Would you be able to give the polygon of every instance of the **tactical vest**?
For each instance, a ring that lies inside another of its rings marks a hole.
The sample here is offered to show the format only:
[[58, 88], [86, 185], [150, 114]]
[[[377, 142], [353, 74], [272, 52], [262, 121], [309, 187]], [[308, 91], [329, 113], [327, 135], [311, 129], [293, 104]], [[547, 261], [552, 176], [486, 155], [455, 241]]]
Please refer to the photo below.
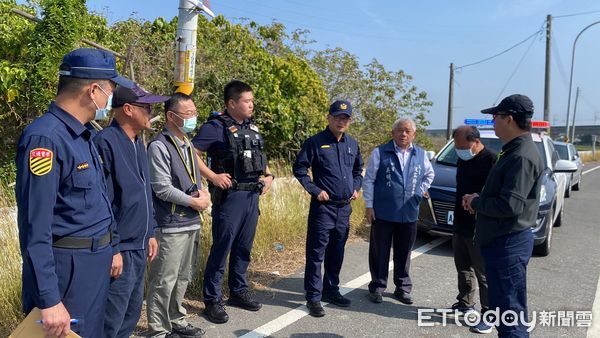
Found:
[[422, 198], [423, 193], [421, 184], [424, 176], [424, 165], [425, 151], [421, 148], [414, 145], [409, 160], [402, 171], [399, 160], [395, 152], [393, 140], [378, 147], [380, 156], [380, 161], [374, 184], [373, 201], [373, 205], [376, 217], [385, 221], [406, 223], [416, 221], [418, 217], [419, 204]]
[[228, 173], [236, 180], [240, 182], [256, 182], [265, 171], [267, 163], [267, 159], [264, 150], [264, 140], [260, 134], [257, 126], [251, 121], [243, 125], [236, 124], [234, 120], [227, 114], [214, 114], [209, 117], [208, 121], [215, 119], [223, 123], [228, 141], [229, 147], [225, 149], [219, 149], [212, 151], [208, 159], [211, 170], [218, 174], [223, 173]]
[[[196, 189], [201, 189], [201, 176], [197, 159], [192, 150], [192, 154], [188, 153], [187, 156], [191, 156], [193, 163], [191, 168], [183, 162], [181, 151], [182, 150], [171, 135], [166, 130], [158, 134], [155, 139], [150, 142], [162, 142], [166, 147], [171, 159], [171, 178], [173, 186], [189, 195], [192, 192], [194, 185]], [[192, 208], [159, 199], [153, 191], [153, 200], [155, 211], [155, 216], [158, 226], [166, 228], [185, 227], [201, 224], [199, 212]], [[190, 149], [194, 149], [191, 145]]]

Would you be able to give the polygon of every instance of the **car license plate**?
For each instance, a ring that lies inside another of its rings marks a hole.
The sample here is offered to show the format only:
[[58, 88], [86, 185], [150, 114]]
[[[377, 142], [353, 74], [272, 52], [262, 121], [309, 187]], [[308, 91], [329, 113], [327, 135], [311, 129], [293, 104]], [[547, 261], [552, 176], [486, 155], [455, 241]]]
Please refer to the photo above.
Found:
[[447, 218], [447, 224], [452, 225], [453, 225], [454, 213], [454, 211], [448, 211]]

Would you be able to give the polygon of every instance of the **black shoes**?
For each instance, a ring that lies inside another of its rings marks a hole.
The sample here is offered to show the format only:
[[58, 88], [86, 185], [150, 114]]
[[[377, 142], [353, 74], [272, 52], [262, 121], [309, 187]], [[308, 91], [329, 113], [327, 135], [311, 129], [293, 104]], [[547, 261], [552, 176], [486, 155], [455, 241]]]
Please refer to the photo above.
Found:
[[322, 317], [325, 315], [325, 311], [321, 305], [320, 301], [307, 301], [306, 305], [309, 311], [309, 314], [314, 317]]
[[369, 292], [369, 300], [374, 303], [382, 303], [383, 299], [382, 298], [382, 293], [380, 292], [374, 291], [376, 292]]
[[398, 288], [396, 288], [393, 294], [396, 299], [400, 301], [400, 302], [409, 305], [414, 303], [410, 294]]
[[258, 302], [252, 299], [250, 292], [246, 290], [238, 294], [231, 293], [231, 294], [228, 300], [228, 305], [242, 308], [246, 310], [253, 311], [257, 311], [261, 309], [262, 305]]
[[186, 338], [196, 338], [201, 337], [206, 333], [203, 329], [196, 327], [190, 324], [185, 325], [187, 326], [182, 326], [180, 327], [174, 326], [172, 332], [167, 335], [166, 337], [173, 338], [179, 338], [177, 337]]
[[204, 312], [209, 320], [214, 323], [219, 324], [226, 323], [229, 318], [226, 312], [225, 313], [225, 308], [224, 304], [220, 301], [216, 302], [209, 302], [205, 303], [206, 308]]
[[334, 304], [341, 307], [349, 307], [351, 303], [350, 299], [346, 298], [343, 296], [337, 291], [336, 292], [328, 293], [324, 293], [322, 294], [322, 298], [321, 300], [328, 303]]

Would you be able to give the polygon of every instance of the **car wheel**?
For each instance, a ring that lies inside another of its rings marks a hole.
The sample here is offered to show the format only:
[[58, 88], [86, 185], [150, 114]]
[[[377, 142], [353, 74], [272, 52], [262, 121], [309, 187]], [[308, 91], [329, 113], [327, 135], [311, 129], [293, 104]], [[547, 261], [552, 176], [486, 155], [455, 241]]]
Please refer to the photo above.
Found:
[[570, 179], [567, 183], [567, 186], [565, 190], [564, 196], [565, 198], [569, 198], [571, 194], [572, 187], [571, 185], [571, 181]]
[[552, 231], [553, 227], [551, 222], [548, 227], [548, 232], [544, 241], [538, 245], [534, 246], [534, 253], [539, 256], [545, 256], [549, 255], [551, 247], [552, 235]]
[[577, 191], [581, 190], [580, 189], [580, 187], [582, 179], [582, 175], [581, 174], [578, 181], [574, 186], [573, 184], [572, 190]]
[[562, 224], [562, 220], [564, 208], [564, 203], [563, 206], [560, 211], [556, 218], [556, 219], [553, 226], [556, 227], [560, 227]]

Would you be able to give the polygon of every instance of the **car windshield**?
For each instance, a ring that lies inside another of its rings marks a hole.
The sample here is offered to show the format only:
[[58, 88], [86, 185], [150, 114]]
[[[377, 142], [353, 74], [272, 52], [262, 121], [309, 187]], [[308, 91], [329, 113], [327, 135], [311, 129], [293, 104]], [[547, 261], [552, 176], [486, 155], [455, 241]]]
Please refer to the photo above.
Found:
[[[452, 143], [447, 146], [439, 155], [436, 160], [436, 162], [442, 164], [452, 166], [457, 166], [458, 156], [455, 149], [453, 140]], [[497, 138], [480, 138], [481, 142], [489, 149], [493, 149], [496, 153], [500, 151], [502, 146], [501, 141]]]
[[560, 159], [567, 160], [569, 160], [567, 145], [555, 144], [555, 148], [557, 151]]

